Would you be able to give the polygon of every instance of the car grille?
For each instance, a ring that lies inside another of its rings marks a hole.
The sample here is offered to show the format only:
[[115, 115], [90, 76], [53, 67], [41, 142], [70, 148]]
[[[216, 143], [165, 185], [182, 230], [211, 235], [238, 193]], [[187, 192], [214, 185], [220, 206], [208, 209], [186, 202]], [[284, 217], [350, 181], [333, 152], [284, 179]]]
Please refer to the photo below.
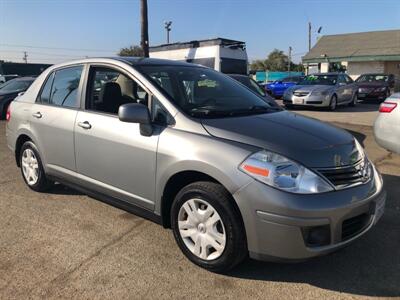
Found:
[[308, 93], [310, 92], [306, 92], [296, 91], [292, 93], [294, 94], [293, 95], [300, 97], [304, 97], [310, 94]]
[[335, 168], [323, 169], [319, 169], [318, 172], [324, 176], [328, 180], [336, 187], [340, 189], [340, 188], [344, 188], [362, 183], [369, 181], [371, 174], [371, 166], [367, 159], [365, 158], [352, 165]]
[[364, 230], [367, 227], [371, 220], [371, 216], [369, 214], [365, 213], [345, 220], [342, 224], [342, 241], [349, 239], [353, 237]]
[[374, 88], [359, 88], [358, 91], [360, 93], [368, 93], [374, 90]]

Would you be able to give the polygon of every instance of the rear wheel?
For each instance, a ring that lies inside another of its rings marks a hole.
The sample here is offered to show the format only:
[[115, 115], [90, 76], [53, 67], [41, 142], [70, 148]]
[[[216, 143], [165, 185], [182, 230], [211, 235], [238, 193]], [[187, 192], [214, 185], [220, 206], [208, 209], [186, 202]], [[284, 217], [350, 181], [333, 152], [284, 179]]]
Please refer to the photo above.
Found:
[[247, 255], [247, 249], [246, 238], [243, 225], [240, 214], [233, 205], [231, 196], [228, 191], [220, 185], [212, 182], [195, 182], [183, 188], [176, 197], [172, 206], [171, 213], [171, 220], [172, 228], [177, 244], [189, 260], [198, 265], [206, 269], [217, 272], [221, 272], [229, 270], [241, 262]]
[[45, 191], [51, 187], [52, 181], [48, 180], [44, 171], [42, 163], [37, 149], [34, 143], [28, 141], [23, 144], [21, 149], [20, 156], [20, 160], [21, 172], [24, 180], [28, 187], [35, 191], [40, 192]]
[[337, 96], [335, 95], [334, 94], [331, 98], [329, 106], [329, 110], [332, 111], [336, 110], [337, 106]]

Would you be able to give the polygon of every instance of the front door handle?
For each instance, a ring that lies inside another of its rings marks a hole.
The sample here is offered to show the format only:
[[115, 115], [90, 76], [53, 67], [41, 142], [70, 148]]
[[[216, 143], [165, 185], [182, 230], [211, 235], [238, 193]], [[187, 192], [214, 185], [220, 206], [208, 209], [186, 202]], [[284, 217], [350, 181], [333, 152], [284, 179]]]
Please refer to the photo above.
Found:
[[37, 113], [32, 114], [32, 116], [39, 119], [42, 118], [42, 114], [39, 112], [35, 112]]
[[85, 122], [79, 122], [78, 125], [79, 126], [83, 128], [84, 129], [91, 129], [92, 126], [91, 125], [88, 121], [83, 121]]

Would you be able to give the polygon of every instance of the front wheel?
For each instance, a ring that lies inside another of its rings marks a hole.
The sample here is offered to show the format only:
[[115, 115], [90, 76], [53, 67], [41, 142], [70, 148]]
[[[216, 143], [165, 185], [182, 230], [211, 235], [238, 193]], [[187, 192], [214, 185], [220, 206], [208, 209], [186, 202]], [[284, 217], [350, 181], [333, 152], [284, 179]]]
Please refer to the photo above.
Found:
[[334, 94], [331, 98], [329, 106], [329, 110], [332, 111], [336, 110], [337, 106], [337, 96], [335, 95]]
[[172, 228], [177, 244], [189, 260], [198, 265], [206, 269], [217, 272], [221, 272], [229, 270], [241, 262], [248, 255], [247, 246], [243, 223], [240, 214], [231, 201], [234, 201], [228, 191], [220, 185], [212, 182], [195, 182], [183, 188], [178, 194], [173, 203], [171, 211], [171, 220]]
[[20, 156], [20, 162], [21, 172], [24, 180], [28, 187], [35, 191], [40, 192], [46, 191], [52, 185], [52, 181], [48, 180], [45, 173], [38, 151], [34, 143], [28, 141], [23, 144], [21, 149]]

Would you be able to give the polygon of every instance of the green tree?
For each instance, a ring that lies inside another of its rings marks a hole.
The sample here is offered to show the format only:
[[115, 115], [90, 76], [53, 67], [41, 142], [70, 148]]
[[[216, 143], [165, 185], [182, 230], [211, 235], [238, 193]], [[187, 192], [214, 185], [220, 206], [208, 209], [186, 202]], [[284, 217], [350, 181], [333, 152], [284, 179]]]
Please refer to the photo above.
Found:
[[144, 55], [143, 51], [141, 47], [136, 45], [133, 45], [133, 46], [122, 48], [118, 53], [119, 56], [130, 56], [143, 57]]
[[[275, 48], [272, 52], [270, 52], [265, 60], [254, 60], [250, 65], [250, 70], [253, 71], [288, 71], [288, 64], [289, 60], [287, 55], [283, 51]], [[300, 71], [300, 72], [304, 70], [302, 65], [291, 62], [291, 66], [290, 70], [293, 71]]]

